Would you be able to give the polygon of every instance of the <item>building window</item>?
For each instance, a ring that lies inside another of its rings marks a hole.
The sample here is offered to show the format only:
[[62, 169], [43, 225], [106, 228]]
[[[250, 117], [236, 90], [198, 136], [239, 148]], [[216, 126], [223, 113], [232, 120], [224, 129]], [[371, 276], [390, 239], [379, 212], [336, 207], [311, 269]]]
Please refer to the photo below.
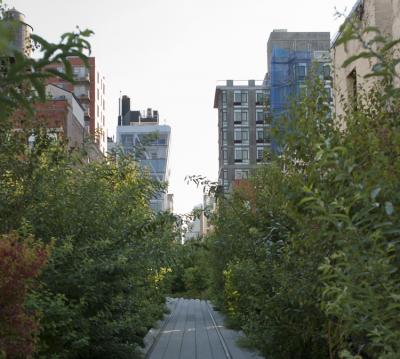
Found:
[[247, 91], [235, 91], [234, 94], [234, 105], [242, 105], [247, 106], [248, 104], [248, 95]]
[[247, 169], [235, 169], [235, 180], [237, 180], [248, 179], [249, 175], [249, 170]]
[[222, 153], [223, 159], [223, 164], [226, 165], [228, 164], [228, 151], [227, 149], [223, 149]]
[[228, 180], [228, 170], [223, 170], [223, 178], [224, 180]]
[[85, 86], [81, 85], [75, 85], [74, 88], [74, 94], [78, 97], [82, 96], [87, 94], [87, 88]]
[[296, 78], [301, 81], [305, 80], [306, 74], [307, 73], [306, 68], [306, 64], [298, 64], [296, 67]]
[[264, 129], [257, 129], [256, 132], [256, 142], [259, 143], [263, 143], [264, 141]]
[[325, 80], [330, 79], [331, 77], [331, 69], [329, 64], [325, 64], [324, 66], [323, 64], [323, 76]]
[[357, 96], [357, 75], [355, 67], [349, 74], [347, 77], [347, 87], [349, 98], [355, 104], [356, 104]]
[[257, 90], [256, 93], [256, 105], [261, 106], [259, 105], [264, 105], [265, 100], [266, 96], [266, 94], [265, 92], [261, 90]]
[[221, 113], [222, 123], [222, 127], [226, 127], [228, 126], [227, 117], [227, 112], [226, 110], [222, 110]]
[[264, 111], [262, 110], [257, 110], [256, 113], [256, 124], [263, 124], [264, 122]]
[[99, 106], [97, 104], [97, 116], [99, 116]]
[[257, 151], [256, 156], [257, 162], [261, 162], [263, 160], [264, 154], [264, 148], [262, 147], [257, 147]]
[[227, 145], [227, 130], [224, 130], [222, 131], [223, 145]]
[[249, 152], [248, 148], [236, 148], [235, 151], [235, 163], [248, 163], [249, 159]]
[[222, 91], [222, 106], [225, 107], [227, 106], [227, 93], [224, 89], [224, 91]]
[[86, 75], [86, 68], [82, 66], [74, 66], [73, 69], [73, 73], [74, 77], [82, 78], [83, 77]]
[[246, 110], [235, 110], [234, 113], [234, 124], [238, 124], [247, 126], [248, 124], [248, 111]]
[[325, 89], [327, 98], [327, 102], [331, 102], [332, 101], [332, 97], [331, 88], [330, 86], [326, 86]]
[[249, 143], [249, 134], [248, 130], [236, 129], [235, 128], [234, 135], [234, 143], [238, 143], [247, 144]]

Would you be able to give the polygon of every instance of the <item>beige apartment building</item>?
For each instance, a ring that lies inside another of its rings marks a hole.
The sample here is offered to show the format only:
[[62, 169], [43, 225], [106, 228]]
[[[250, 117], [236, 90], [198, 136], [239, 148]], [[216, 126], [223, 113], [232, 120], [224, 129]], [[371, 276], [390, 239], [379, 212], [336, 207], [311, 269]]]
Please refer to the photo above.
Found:
[[[332, 42], [331, 53], [333, 70], [334, 92], [334, 106], [337, 116], [343, 115], [345, 104], [357, 95], [357, 90], [360, 88], [367, 90], [374, 84], [376, 78], [365, 79], [364, 76], [370, 73], [375, 63], [375, 59], [367, 59], [361, 58], [344, 67], [342, 65], [347, 59], [364, 51], [362, 43], [357, 40], [352, 40], [344, 44], [337, 45], [337, 40], [340, 36], [340, 32]], [[377, 27], [380, 31], [384, 35], [394, 39], [400, 37], [400, 0], [358, 0], [354, 6], [346, 21], [359, 20], [363, 27]], [[371, 39], [376, 35], [373, 33], [367, 33], [364, 37], [365, 42]]]

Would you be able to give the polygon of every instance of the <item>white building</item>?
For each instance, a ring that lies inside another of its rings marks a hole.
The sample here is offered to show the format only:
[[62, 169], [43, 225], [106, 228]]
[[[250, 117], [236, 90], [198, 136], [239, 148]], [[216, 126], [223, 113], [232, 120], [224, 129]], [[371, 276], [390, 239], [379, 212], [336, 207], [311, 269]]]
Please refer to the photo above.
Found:
[[[130, 153], [138, 160], [142, 167], [149, 171], [149, 173], [152, 178], [161, 182], [168, 182], [170, 173], [169, 168], [169, 152], [171, 128], [167, 125], [159, 125], [158, 111], [153, 111], [149, 109], [143, 114], [138, 111], [130, 111], [130, 97], [124, 96], [122, 100], [122, 110], [120, 115], [116, 133], [116, 145], [121, 147], [125, 153]], [[151, 206], [156, 212], [169, 210], [167, 193], [163, 192], [154, 197], [151, 201]]]

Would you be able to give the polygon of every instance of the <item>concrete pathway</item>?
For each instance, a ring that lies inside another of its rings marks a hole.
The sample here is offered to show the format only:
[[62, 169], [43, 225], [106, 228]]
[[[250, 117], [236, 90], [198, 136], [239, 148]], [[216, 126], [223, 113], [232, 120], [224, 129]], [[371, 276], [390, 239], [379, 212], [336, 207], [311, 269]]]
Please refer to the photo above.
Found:
[[254, 353], [248, 351], [237, 346], [236, 341], [242, 334], [232, 330], [226, 329], [223, 325], [223, 319], [221, 315], [213, 310], [211, 305], [207, 301], [199, 300], [180, 299], [168, 299], [167, 304], [171, 312], [160, 325], [159, 329], [153, 329], [150, 333], [150, 339], [146, 338], [148, 343], [146, 358], [151, 359], [261, 359], [263, 358]]

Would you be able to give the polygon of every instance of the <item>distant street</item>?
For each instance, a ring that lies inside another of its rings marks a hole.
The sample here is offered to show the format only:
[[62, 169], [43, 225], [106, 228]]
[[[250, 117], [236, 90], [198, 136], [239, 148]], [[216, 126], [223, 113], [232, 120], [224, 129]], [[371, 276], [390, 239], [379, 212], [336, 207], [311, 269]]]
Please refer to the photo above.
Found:
[[261, 357], [253, 353], [238, 347], [236, 341], [241, 335], [237, 332], [232, 330], [226, 329], [223, 325], [222, 317], [216, 312], [212, 308], [205, 300], [171, 299], [170, 304], [171, 312], [156, 338], [152, 347], [147, 355], [148, 359], [236, 359], [261, 359]]

